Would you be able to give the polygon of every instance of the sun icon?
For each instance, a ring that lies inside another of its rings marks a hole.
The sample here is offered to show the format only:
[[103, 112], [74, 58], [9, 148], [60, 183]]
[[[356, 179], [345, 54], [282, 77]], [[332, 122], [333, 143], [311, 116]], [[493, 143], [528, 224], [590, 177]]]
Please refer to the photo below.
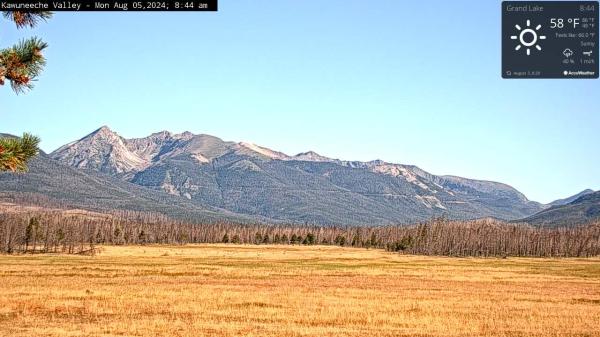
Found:
[[516, 30], [520, 32], [519, 35], [515, 35], [511, 36], [511, 40], [519, 40], [520, 44], [515, 47], [516, 52], [522, 48], [522, 47], [526, 47], [526, 53], [528, 56], [531, 55], [531, 49], [530, 47], [534, 46], [538, 51], [542, 50], [541, 45], [537, 44], [538, 40], [545, 40], [547, 36], [541, 35], [537, 32], [541, 29], [542, 25], [536, 25], [535, 29], [531, 28], [531, 20], [526, 20], [526, 27], [524, 30], [519, 24], [515, 25]]

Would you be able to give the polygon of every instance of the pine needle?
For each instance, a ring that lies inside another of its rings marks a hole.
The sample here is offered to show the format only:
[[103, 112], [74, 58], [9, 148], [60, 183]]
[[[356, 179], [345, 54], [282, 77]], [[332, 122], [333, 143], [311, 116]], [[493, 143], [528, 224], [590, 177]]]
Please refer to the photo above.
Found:
[[26, 133], [20, 138], [0, 138], [0, 171], [21, 172], [28, 171], [27, 162], [39, 153], [38, 147], [40, 140], [38, 137]]
[[21, 28], [28, 27], [32, 28], [36, 26], [39, 22], [44, 22], [52, 17], [52, 12], [46, 11], [3, 11], [3, 16], [7, 19], [12, 21], [16, 24], [17, 28]]

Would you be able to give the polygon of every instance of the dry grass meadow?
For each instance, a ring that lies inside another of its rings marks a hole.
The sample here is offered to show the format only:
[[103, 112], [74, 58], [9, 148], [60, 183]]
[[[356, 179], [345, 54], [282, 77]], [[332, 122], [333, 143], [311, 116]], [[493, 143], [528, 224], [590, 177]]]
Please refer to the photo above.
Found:
[[101, 254], [94, 256], [38, 255], [0, 256], [0, 336], [10, 336], [600, 336], [600, 259], [510, 259], [442, 258], [397, 255], [386, 251], [332, 247], [203, 245], [184, 246], [131, 246], [103, 247]]

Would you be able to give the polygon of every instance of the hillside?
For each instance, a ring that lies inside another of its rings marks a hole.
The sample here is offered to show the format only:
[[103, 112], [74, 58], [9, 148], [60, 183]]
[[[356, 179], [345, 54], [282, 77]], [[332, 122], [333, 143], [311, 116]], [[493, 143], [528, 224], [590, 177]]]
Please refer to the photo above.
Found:
[[596, 191], [596, 192], [584, 194], [584, 195], [567, 204], [563, 205], [553, 206], [523, 220], [522, 221], [532, 224], [544, 226], [570, 226], [574, 224], [579, 224], [598, 219], [600, 219], [600, 191]]
[[565, 205], [570, 203], [581, 197], [589, 194], [594, 193], [594, 191], [590, 189], [586, 189], [576, 194], [566, 198], [556, 200], [548, 204], [548, 206], [556, 206]]

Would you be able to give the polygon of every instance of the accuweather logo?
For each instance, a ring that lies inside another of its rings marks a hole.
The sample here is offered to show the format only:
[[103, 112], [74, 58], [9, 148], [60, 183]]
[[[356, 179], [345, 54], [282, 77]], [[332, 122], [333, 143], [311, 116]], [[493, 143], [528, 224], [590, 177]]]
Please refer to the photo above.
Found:
[[596, 72], [592, 71], [568, 71], [566, 70], [563, 72], [564, 76], [595, 76], [596, 74]]

